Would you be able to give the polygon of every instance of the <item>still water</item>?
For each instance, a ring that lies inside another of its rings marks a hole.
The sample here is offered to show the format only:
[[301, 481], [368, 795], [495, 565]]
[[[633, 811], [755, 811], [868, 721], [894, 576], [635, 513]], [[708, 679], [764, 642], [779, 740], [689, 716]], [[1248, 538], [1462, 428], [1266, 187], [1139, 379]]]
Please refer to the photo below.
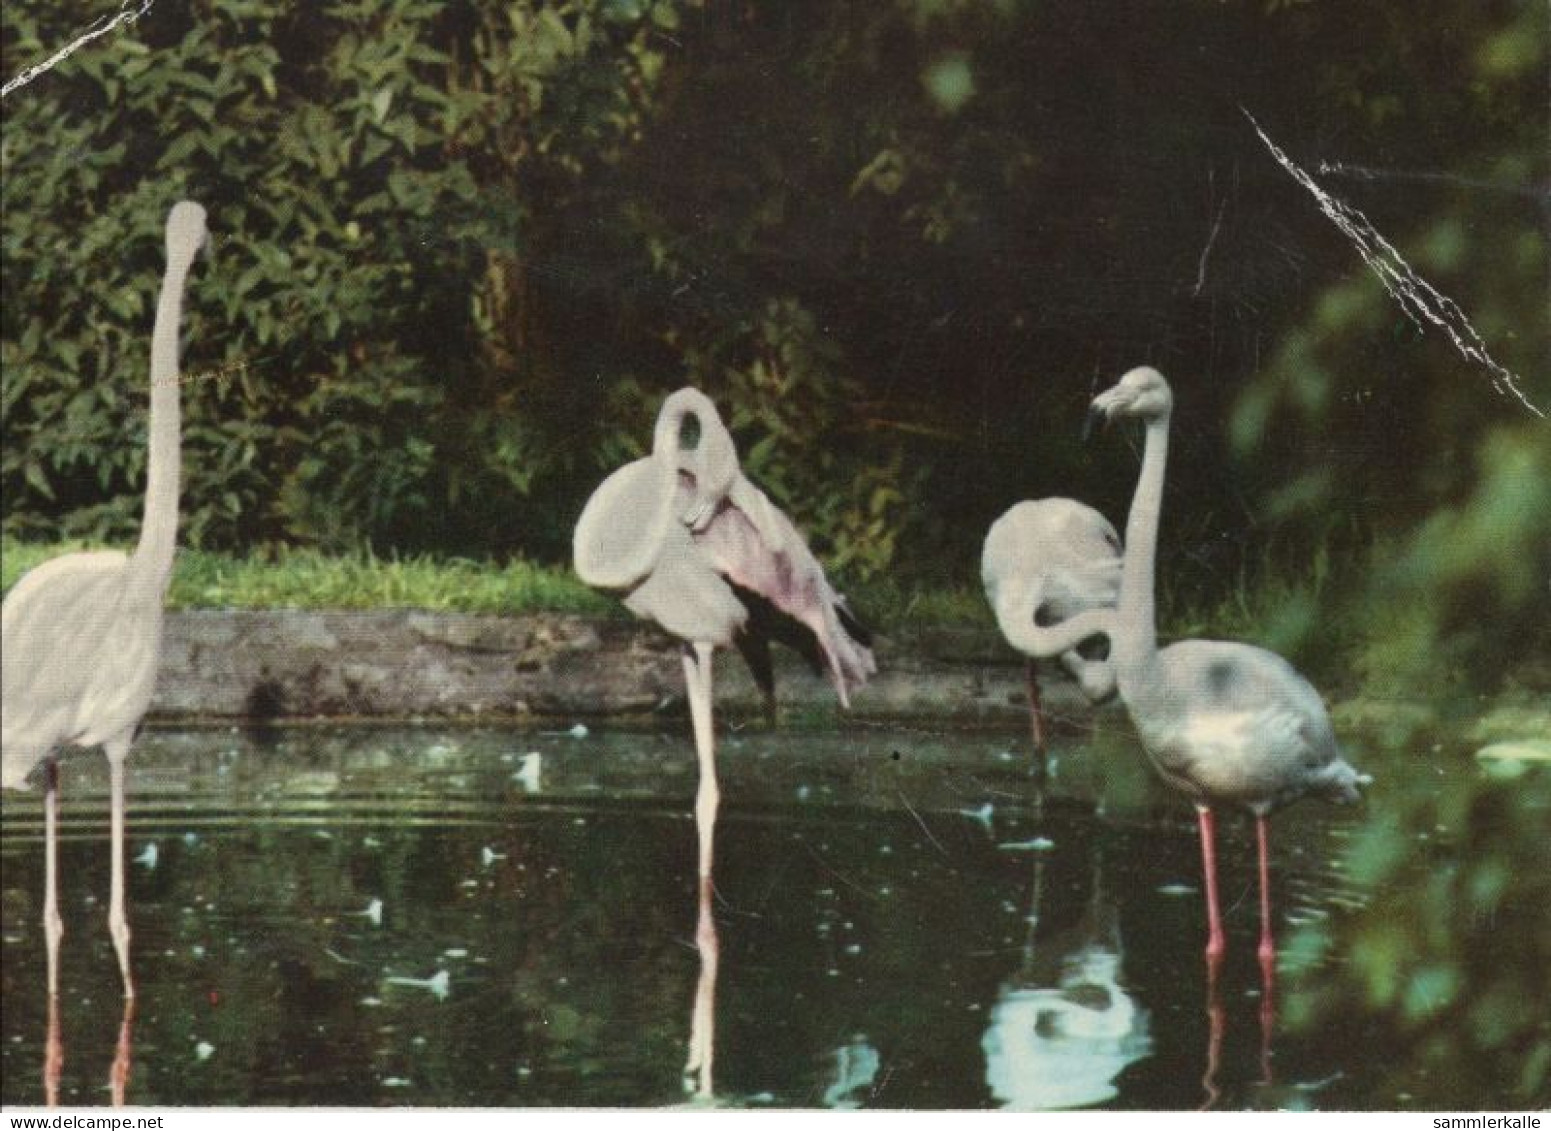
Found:
[[[687, 732], [426, 729], [154, 730], [143, 734], [130, 761], [129, 884], [139, 1004], [126, 1016], [105, 921], [108, 871], [105, 762], [81, 753], [64, 763], [60, 898], [65, 922], [60, 1007], [51, 1020], [43, 985], [41, 800], [7, 797], [3, 830], [3, 1025], [0, 1047], [4, 1103], [196, 1105], [675, 1105], [847, 1107], [1395, 1108], [1428, 1090], [1379, 1051], [1394, 1034], [1355, 1013], [1292, 1030], [1280, 1014], [1283, 995], [1314, 992], [1340, 972], [1341, 953], [1286, 946], [1269, 1001], [1254, 956], [1258, 929], [1252, 828], [1235, 816], [1218, 823], [1229, 956], [1214, 993], [1205, 981], [1198, 844], [1191, 811], [1152, 782], [1122, 725], [1056, 743], [1051, 775], [1039, 782], [1017, 735], [859, 726], [845, 731], [733, 731], [720, 740], [723, 795], [714, 890], [702, 902], [694, 873], [694, 758]], [[1273, 897], [1281, 939], [1334, 917], [1363, 916], [1375, 894], [1343, 867], [1348, 841], [1375, 813], [1303, 804], [1273, 823]], [[1457, 1107], [1497, 1106], [1508, 1099], [1464, 1084]], [[1419, 874], [1439, 866], [1435, 849], [1404, 866]], [[1468, 760], [1438, 779], [1478, 772]]]

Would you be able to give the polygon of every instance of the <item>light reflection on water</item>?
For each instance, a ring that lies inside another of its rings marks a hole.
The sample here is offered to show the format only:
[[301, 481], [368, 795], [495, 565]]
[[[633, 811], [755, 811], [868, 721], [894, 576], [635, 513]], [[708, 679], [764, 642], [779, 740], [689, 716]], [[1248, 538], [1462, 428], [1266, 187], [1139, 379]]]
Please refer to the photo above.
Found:
[[[1393, 1106], [1393, 1095], [1374, 1095], [1359, 1053], [1321, 1033], [1261, 1046], [1252, 840], [1238, 821], [1224, 821], [1221, 853], [1230, 950], [1217, 1012], [1205, 997], [1196, 840], [1189, 811], [1153, 785], [1121, 730], [1059, 749], [1053, 780], [1037, 787], [1013, 736], [864, 727], [847, 733], [735, 732], [724, 737], [716, 890], [700, 899], [694, 874], [693, 750], [677, 731], [567, 735], [515, 730], [299, 730], [255, 736], [217, 729], [148, 732], [131, 760], [131, 915], [140, 998], [132, 1027], [122, 1016], [106, 923], [106, 775], [99, 755], [73, 757], [64, 765], [61, 905], [66, 920], [57, 1046], [42, 988], [41, 811], [37, 798], [6, 798], [3, 847], [3, 1101], [40, 1104], [54, 1085], [62, 1102], [172, 1104], [741, 1105], [860, 1107], [1196, 1107], [1213, 1098], [1223, 1106]], [[1333, 860], [1359, 814], [1302, 806], [1278, 822], [1273, 841], [1275, 901], [1282, 922], [1307, 922], [1367, 899]], [[1283, 972], [1288, 981], [1324, 977], [1327, 960]]]

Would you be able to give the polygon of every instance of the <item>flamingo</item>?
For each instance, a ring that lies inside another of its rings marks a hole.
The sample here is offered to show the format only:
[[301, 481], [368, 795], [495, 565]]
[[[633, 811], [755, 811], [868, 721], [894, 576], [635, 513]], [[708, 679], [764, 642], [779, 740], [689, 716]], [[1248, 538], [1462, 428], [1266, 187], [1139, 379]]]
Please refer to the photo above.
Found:
[[[1319, 692], [1284, 659], [1268, 650], [1236, 642], [1189, 640], [1158, 649], [1155, 620], [1155, 561], [1173, 397], [1168, 383], [1155, 368], [1134, 368], [1092, 402], [1089, 420], [1133, 417], [1142, 420], [1146, 430], [1142, 467], [1128, 519], [1117, 610], [1089, 610], [1048, 629], [1034, 624], [1029, 633], [1038, 648], [1059, 652], [1094, 634], [1108, 633], [1118, 691], [1153, 767], [1168, 784], [1190, 797], [1198, 813], [1208, 918], [1207, 962], [1214, 973], [1225, 951], [1217, 887], [1214, 809], [1223, 805], [1247, 807], [1256, 821], [1260, 892], [1261, 934], [1258, 953], [1267, 986], [1271, 983], [1275, 952], [1270, 913], [1267, 819], [1275, 811], [1307, 795], [1341, 803], [1356, 803], [1372, 777], [1358, 772], [1343, 758]], [[1036, 609], [1043, 597], [1037, 584], [1029, 600]]]
[[[1070, 499], [1052, 498], [1017, 503], [994, 522], [985, 539], [980, 570], [986, 594], [1006, 640], [1026, 655], [1026, 676], [1033, 741], [1036, 750], [1044, 751], [1046, 727], [1037, 679], [1037, 661], [1051, 656], [1032, 647], [1018, 612], [1062, 621], [1090, 609], [1113, 608], [1118, 597], [1122, 546], [1113, 525], [1095, 509]], [[1059, 654], [1061, 665], [1075, 678], [1088, 702], [1098, 705], [1112, 697], [1116, 689], [1113, 667], [1104, 660], [1087, 658], [1076, 646]], [[1025, 598], [1037, 579], [1044, 579], [1044, 607], [1030, 609]]]
[[67, 746], [103, 746], [110, 767], [112, 870], [109, 921], [127, 999], [135, 996], [129, 961], [130, 932], [125, 911], [124, 857], [125, 759], [153, 694], [161, 645], [164, 597], [170, 582], [176, 543], [180, 453], [178, 336], [187, 277], [194, 258], [207, 239], [205, 210], [187, 200], [172, 207], [165, 226], [166, 264], [154, 324], [151, 349], [148, 478], [140, 539], [133, 554], [111, 551], [73, 553], [49, 560], [23, 576], [4, 598], [0, 641], [4, 676], [0, 684], [0, 786], [20, 789], [39, 762], [46, 763], [44, 924], [50, 997], [57, 995], [59, 943], [63, 932], [57, 899], [58, 751]]
[[[652, 454], [624, 466], [608, 477], [589, 498], [573, 534], [573, 556], [576, 573], [590, 586], [622, 592], [627, 609], [683, 640], [683, 662], [700, 773], [695, 809], [702, 883], [711, 878], [714, 825], [720, 796], [715, 774], [711, 682], [713, 649], [737, 644], [746, 656], [769, 655], [763, 624], [774, 614], [807, 640], [824, 664], [842, 705], [849, 706], [849, 693], [876, 671], [869, 635], [825, 577], [824, 572], [789, 519], [741, 473], [734, 443], [711, 400], [694, 388], [683, 388], [666, 399], [656, 420]], [[686, 449], [682, 433], [691, 419], [698, 428], [698, 443]], [[757, 680], [770, 692], [769, 671], [750, 660]]]

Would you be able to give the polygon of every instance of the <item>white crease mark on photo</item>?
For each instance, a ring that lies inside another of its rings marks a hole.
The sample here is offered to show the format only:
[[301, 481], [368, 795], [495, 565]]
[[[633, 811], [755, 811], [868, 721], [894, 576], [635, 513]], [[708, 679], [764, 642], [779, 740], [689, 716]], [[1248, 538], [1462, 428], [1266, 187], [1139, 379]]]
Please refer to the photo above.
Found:
[[135, 9], [129, 9], [127, 0], [116, 15], [100, 26], [95, 25], [47, 59], [24, 70], [0, 87], [0, 97], [8, 96], [15, 90], [26, 85], [62, 62], [78, 50], [94, 40], [109, 33], [122, 24], [135, 22], [148, 11], [155, 0], [145, 0]]
[[1321, 161], [1315, 170], [1322, 175], [1335, 176], [1372, 183], [1427, 184], [1504, 194], [1538, 201], [1545, 193], [1531, 186], [1523, 186], [1441, 172], [1386, 169], [1379, 169], [1339, 162]]
[[1205, 284], [1208, 259], [1220, 230], [1228, 202], [1225, 196], [1218, 209], [1217, 214], [1206, 243], [1199, 258], [1197, 275], [1192, 292], [1192, 297], [1199, 297]]
[[1421, 277], [1359, 211], [1326, 193], [1308, 174], [1275, 145], [1248, 110], [1242, 110], [1262, 141], [1281, 166], [1313, 195], [1322, 212], [1355, 244], [1360, 254], [1407, 316], [1422, 329], [1422, 318], [1443, 330], [1463, 356], [1485, 367], [1495, 390], [1518, 401], [1538, 418], [1546, 416], [1519, 388], [1517, 376], [1494, 360], [1459, 306]]

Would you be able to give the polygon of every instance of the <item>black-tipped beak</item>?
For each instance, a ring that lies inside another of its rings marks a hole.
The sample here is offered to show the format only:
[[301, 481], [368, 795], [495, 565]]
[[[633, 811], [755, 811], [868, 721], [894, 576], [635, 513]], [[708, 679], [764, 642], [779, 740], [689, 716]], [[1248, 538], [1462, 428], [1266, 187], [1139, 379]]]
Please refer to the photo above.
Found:
[[1096, 427], [1108, 424], [1108, 418], [1102, 410], [1095, 406], [1090, 406], [1081, 433], [1081, 443], [1087, 444], [1094, 433]]

